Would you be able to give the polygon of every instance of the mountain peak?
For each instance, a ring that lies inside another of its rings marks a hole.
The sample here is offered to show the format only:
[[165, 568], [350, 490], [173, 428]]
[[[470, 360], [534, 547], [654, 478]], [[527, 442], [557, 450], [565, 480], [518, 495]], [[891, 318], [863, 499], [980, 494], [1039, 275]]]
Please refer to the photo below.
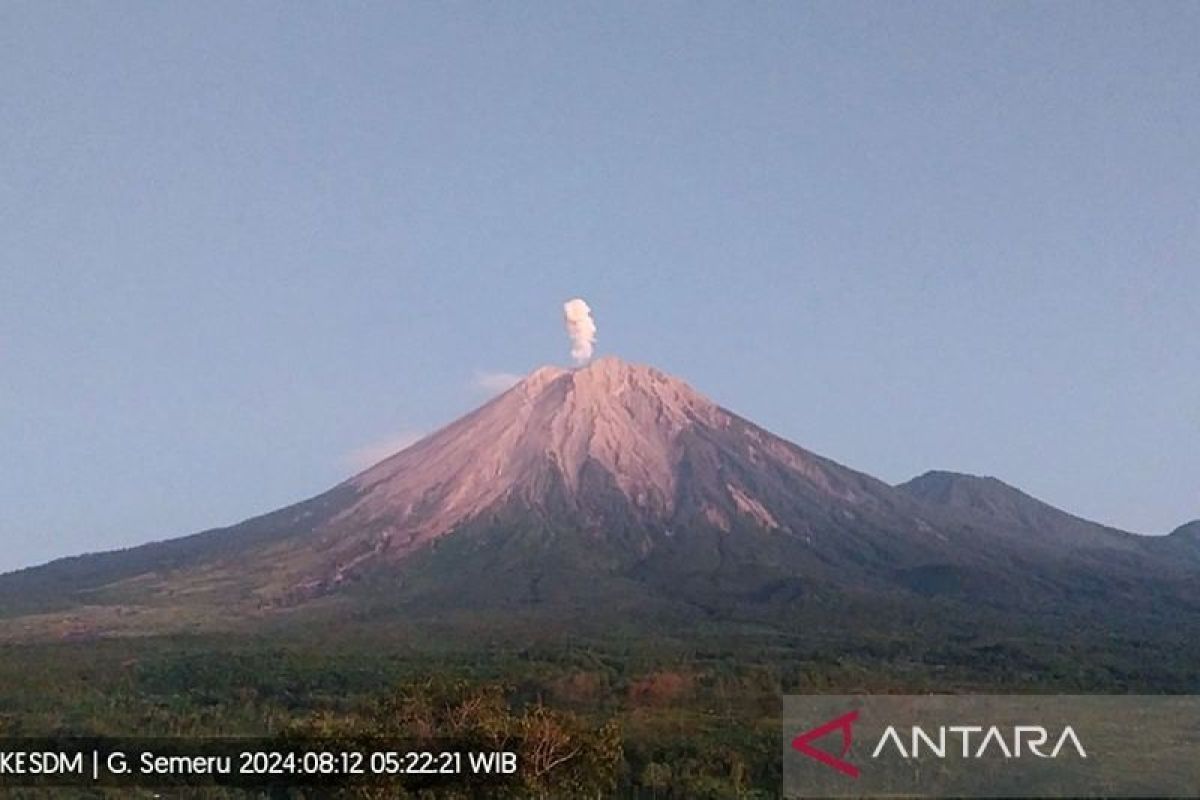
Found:
[[539, 392], [550, 384], [560, 380], [567, 380], [570, 384], [588, 389], [619, 388], [623, 386], [637, 386], [651, 389], [657, 386], [687, 387], [684, 382], [650, 366], [626, 361], [615, 356], [606, 355], [579, 366], [565, 368], [554, 365], [543, 365], [527, 375], [518, 384], [527, 394]]
[[1082, 543], [1094, 541], [1097, 534], [1109, 538], [1126, 539], [1128, 534], [1076, 516], [1042, 501], [996, 478], [945, 471], [930, 471], [896, 487], [925, 503], [953, 509], [1013, 530], [1035, 535], [1039, 538]]
[[729, 415], [683, 382], [653, 368], [608, 356], [571, 370], [549, 365], [535, 370], [513, 388], [473, 412], [350, 480], [361, 498], [348, 513], [359, 528], [384, 527], [402, 532], [405, 539], [417, 544], [501, 504], [518, 499], [539, 504], [548, 487], [561, 486], [569, 499], [576, 497], [588, 475], [611, 484], [637, 506], [667, 514], [674, 504], [680, 435], [697, 426], [720, 426]]
[[667, 423], [677, 428], [699, 419], [713, 421], [716, 408], [714, 404], [683, 381], [653, 367], [625, 361], [614, 356], [605, 356], [570, 370], [548, 365], [537, 369], [517, 385], [531, 402], [539, 398], [556, 409], [556, 416], [581, 424], [586, 421], [611, 428], [613, 424], [638, 424], [651, 421], [639, 417], [652, 412], [656, 424]]
[[1182, 539], [1192, 539], [1200, 543], [1200, 519], [1186, 523], [1173, 531], [1168, 535]]
[[924, 499], [937, 501], [948, 505], [965, 500], [968, 495], [980, 496], [986, 494], [997, 496], [1003, 494], [1015, 497], [1034, 499], [1018, 489], [992, 476], [983, 476], [943, 470], [931, 470], [897, 487]]
[[610, 384], [621, 383], [638, 383], [648, 386], [656, 383], [665, 384], [685, 385], [683, 381], [668, 374], [652, 366], [628, 361], [612, 355], [607, 355], [593, 359], [586, 364], [567, 369], [563, 369], [552, 366], [543, 367], [532, 374], [536, 375], [543, 372], [552, 373], [556, 376], [568, 375], [581, 384], [604, 383]]

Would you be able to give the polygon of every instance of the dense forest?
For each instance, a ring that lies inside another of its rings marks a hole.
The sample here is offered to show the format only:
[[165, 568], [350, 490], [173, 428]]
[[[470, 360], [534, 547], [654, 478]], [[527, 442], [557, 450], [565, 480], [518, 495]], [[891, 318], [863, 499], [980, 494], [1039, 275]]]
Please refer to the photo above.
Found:
[[[0, 654], [0, 734], [7, 735], [194, 737], [225, 736], [444, 739], [485, 747], [504, 741], [521, 753], [520, 780], [487, 787], [447, 784], [409, 796], [599, 797], [676, 798], [776, 797], [780, 789], [781, 695], [788, 693], [925, 692], [1181, 692], [1200, 686], [1200, 660], [1182, 644], [1139, 653], [1137, 640], [1047, 639], [993, 633], [942, 637], [938, 645], [922, 646], [895, 636], [813, 647], [777, 636], [694, 636], [684, 640], [566, 639], [523, 648], [507, 645], [413, 649], [410, 643], [344, 638], [331, 648], [315, 630], [307, 640], [240, 636], [184, 636], [4, 644]], [[179, 796], [327, 796], [330, 790], [292, 786], [250, 791], [200, 788]], [[405, 797], [403, 783], [343, 788], [346, 797]], [[27, 796], [45, 796], [48, 790], [29, 790]]]

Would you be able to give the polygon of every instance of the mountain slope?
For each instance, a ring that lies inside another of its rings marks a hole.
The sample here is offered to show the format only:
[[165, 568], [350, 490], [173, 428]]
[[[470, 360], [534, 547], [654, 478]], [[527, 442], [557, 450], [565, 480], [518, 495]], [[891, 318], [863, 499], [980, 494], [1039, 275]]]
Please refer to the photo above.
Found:
[[1188, 539], [1200, 542], [1200, 519], [1192, 522], [1184, 524], [1169, 534], [1172, 537], [1178, 537], [1181, 539]]
[[944, 471], [930, 471], [901, 485], [897, 488], [927, 504], [964, 513], [993, 525], [1040, 540], [1065, 546], [1086, 548], [1105, 546], [1125, 549], [1137, 547], [1140, 537], [1069, 514], [993, 477], [983, 477]]
[[540, 369], [508, 392], [451, 425], [348, 481], [349, 502], [298, 549], [293, 541], [271, 553], [272, 564], [294, 571], [294, 582], [321, 592], [369, 571], [399, 564], [431, 543], [463, 527], [478, 529], [495, 519], [505, 527], [528, 527], [553, 532], [573, 531], [589, 540], [592, 554], [607, 553], [607, 570], [642, 568], [664, 552], [683, 547], [686, 557], [705, 547], [680, 544], [707, 535], [753, 532], [762, 554], [754, 562], [780, 561], [813, 577], [838, 570], [846, 579], [954, 556], [949, 542], [961, 534], [953, 528], [938, 530], [919, 504], [884, 483], [794, 446], [719, 407], [682, 382], [656, 370], [605, 357], [579, 370]]
[[949, 598], [1000, 608], [1063, 607], [1102, 600], [1135, 608], [1176, 601], [1171, 565], [1132, 536], [1070, 516], [997, 481], [934, 472], [896, 488], [798, 447], [711, 402], [686, 384], [652, 368], [604, 357], [581, 369], [542, 368], [475, 411], [320, 496], [228, 528], [124, 551], [70, 559], [0, 578], [0, 616], [10, 616], [8, 630], [53, 629], [75, 634], [256, 625], [307, 612], [362, 614], [364, 608], [389, 608], [409, 615], [519, 608], [588, 613], [620, 609], [634, 621], [651, 612], [754, 620], [787, 616], [799, 603], [854, 598], [879, 607]]
[[1154, 543], [1160, 552], [1169, 553], [1170, 557], [1200, 566], [1200, 519], [1183, 525], [1164, 537], [1156, 537], [1162, 540]]

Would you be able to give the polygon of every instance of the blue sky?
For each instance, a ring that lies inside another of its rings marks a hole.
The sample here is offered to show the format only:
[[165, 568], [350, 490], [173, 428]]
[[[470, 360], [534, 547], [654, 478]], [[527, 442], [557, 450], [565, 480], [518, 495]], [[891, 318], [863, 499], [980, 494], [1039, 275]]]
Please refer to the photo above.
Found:
[[363, 458], [445, 423], [483, 400], [504, 375], [569, 360], [560, 317], [564, 299], [585, 296], [599, 323], [599, 350], [673, 371], [724, 405], [809, 448], [895, 483], [932, 467], [995, 475], [1074, 512], [1141, 532], [1165, 532], [1200, 512], [1200, 3], [358, 4], [12, 2], [0, 6], [0, 570], [195, 531], [295, 502], [344, 479]]

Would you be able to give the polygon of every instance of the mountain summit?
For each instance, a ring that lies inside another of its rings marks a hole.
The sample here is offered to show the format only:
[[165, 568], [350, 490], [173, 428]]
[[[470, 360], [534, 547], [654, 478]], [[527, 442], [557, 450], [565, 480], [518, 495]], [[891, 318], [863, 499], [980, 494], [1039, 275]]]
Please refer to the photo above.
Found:
[[92, 632], [150, 625], [171, 626], [239, 622], [312, 607], [350, 608], [383, 602], [408, 614], [505, 607], [691, 608], [719, 618], [735, 608], [785, 609], [802, 597], [878, 597], [883, 604], [935, 595], [1005, 606], [1074, 601], [1081, 578], [1093, 594], [1139, 604], [1144, 581], [1174, 575], [1179, 567], [1134, 536], [1073, 517], [992, 479], [933, 472], [898, 488], [805, 450], [720, 407], [685, 383], [656, 369], [606, 356], [578, 369], [543, 367], [473, 412], [317, 497], [231, 527], [123, 551], [68, 559], [0, 578], [0, 617], [75, 608], [72, 625]]
[[1172, 532], [1169, 536], [1174, 536], [1191, 539], [1200, 542], [1200, 520], [1196, 520], [1189, 523], [1184, 524]]
[[928, 504], [966, 513], [1042, 543], [1052, 542], [1065, 546], [1094, 547], [1101, 543], [1117, 548], [1135, 545], [1138, 537], [1076, 516], [1048, 504], [993, 477], [984, 477], [944, 471], [930, 471], [899, 486], [900, 490]]
[[351, 480], [360, 497], [348, 514], [362, 525], [386, 524], [401, 549], [439, 535], [499, 503], [516, 500], [538, 503], [552, 486], [574, 506], [587, 505], [586, 489], [596, 480], [608, 481], [632, 504], [658, 515], [670, 514], [676, 503], [676, 476], [681, 440], [690, 430], [727, 426], [729, 416], [681, 381], [652, 368], [628, 364], [610, 356], [573, 371], [544, 366], [478, 410]]
[[765, 529], [782, 529], [797, 521], [793, 508], [781, 507], [779, 493], [824, 499], [850, 507], [877, 506], [894, 501], [890, 487], [793, 446], [716, 405], [683, 382], [653, 368], [606, 357], [574, 371], [545, 366], [476, 411], [350, 480], [349, 485], [358, 496], [342, 517], [361, 529], [382, 529], [390, 552], [401, 554], [503, 504], [522, 503], [536, 509], [583, 513], [600, 519], [619, 511], [646, 521], [682, 522], [695, 513], [719, 528], [729, 529], [739, 516]]
[[[940, 547], [950, 532], [938, 536], [918, 505], [888, 485], [792, 445], [713, 403], [687, 384], [656, 369], [607, 356], [573, 371], [545, 366], [472, 413], [349, 480], [338, 489], [338, 509], [305, 542], [320, 549], [323, 558], [307, 563], [296, 581], [327, 587], [387, 564], [398, 564], [452, 533], [489, 528], [486, 544], [505, 539], [514, 531], [540, 531], [539, 551], [581, 544], [619, 569], [643, 568], [671, 551], [676, 565], [719, 547], [713, 536], [742, 536], [738, 548], [769, 551], [743, 555], [774, 574], [802, 560], [815, 570], [826, 570], [821, 553], [860, 548], [866, 560], [900, 564]], [[906, 531], [900, 539], [888, 532]]]

